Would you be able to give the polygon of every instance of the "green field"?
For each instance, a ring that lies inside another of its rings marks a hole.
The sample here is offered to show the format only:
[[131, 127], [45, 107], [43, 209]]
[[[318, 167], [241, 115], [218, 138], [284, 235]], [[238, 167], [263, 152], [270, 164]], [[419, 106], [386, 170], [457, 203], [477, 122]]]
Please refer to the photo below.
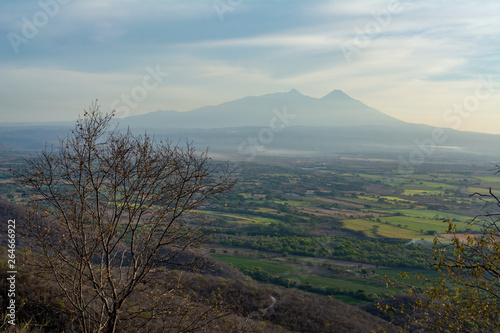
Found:
[[[391, 216], [377, 218], [381, 222], [363, 219], [349, 219], [343, 220], [345, 227], [352, 230], [363, 231], [368, 237], [380, 236], [392, 238], [415, 239], [423, 238], [427, 240], [432, 240], [433, 236], [430, 232], [439, 233], [446, 233], [448, 224], [442, 221], [448, 218], [456, 218], [462, 221], [470, 220], [470, 218], [454, 214], [447, 214], [439, 212], [441, 215], [438, 220], [421, 217], [403, 216]], [[396, 210], [404, 214], [411, 214], [415, 216], [434, 216], [436, 212], [429, 210]], [[469, 225], [464, 222], [456, 222], [457, 226], [459, 230], [470, 228], [472, 230], [480, 230], [482, 227], [475, 225]], [[373, 233], [373, 226], [378, 226], [377, 235]]]
[[380, 198], [385, 199], [389, 201], [394, 201], [398, 203], [408, 203], [413, 204], [417, 203], [416, 201], [404, 199], [398, 197], [390, 196], [380, 196]]
[[455, 219], [461, 222], [465, 222], [470, 221], [471, 217], [450, 213], [445, 213], [440, 211], [423, 209], [398, 209], [389, 211], [392, 213], [400, 213], [406, 216], [413, 217], [430, 219], [434, 219], [436, 218], [440, 220], [440, 221], [448, 219]]
[[488, 193], [489, 190], [487, 188], [475, 187], [467, 187], [466, 189], [468, 193], [479, 193], [483, 194]]
[[229, 264], [240, 270], [245, 267], [259, 267], [263, 270], [271, 274], [280, 274], [287, 273], [291, 280], [301, 283], [309, 282], [312, 286], [335, 287], [350, 291], [355, 291], [362, 289], [370, 293], [379, 293], [387, 290], [384, 285], [362, 281], [339, 278], [321, 276], [305, 273], [300, 273], [298, 269], [284, 265], [273, 263], [259, 259], [249, 258], [236, 256], [217, 254], [212, 254], [211, 257]]
[[[414, 277], [418, 275], [422, 274], [426, 278], [430, 279], [439, 277], [439, 273], [437, 271], [429, 270], [420, 270], [408, 268], [378, 268], [373, 270], [380, 275], [389, 277], [391, 281], [408, 283], [409, 282], [415, 282], [420, 281]], [[402, 271], [408, 274], [409, 279], [404, 279], [399, 275]]]
[[379, 181], [382, 182], [386, 180], [386, 177], [384, 176], [379, 175], [365, 174], [359, 174], [359, 176], [360, 176], [367, 179], [375, 181]]
[[223, 217], [227, 218], [232, 221], [243, 223], [250, 223], [269, 224], [273, 222], [278, 222], [279, 220], [271, 218], [252, 215], [241, 214], [229, 213], [210, 211], [203, 211], [203, 213], [214, 217]]
[[443, 191], [437, 190], [428, 190], [430, 189], [422, 190], [413, 190], [405, 189], [403, 195], [409, 196], [418, 195], [438, 195], [443, 193]]
[[[424, 218], [420, 218], [404, 216], [391, 216], [389, 217], [381, 217], [380, 219], [383, 223], [387, 223], [394, 226], [419, 232], [423, 233], [427, 233], [432, 231], [439, 233], [445, 233], [447, 229], [448, 224], [444, 222], [441, 219], [437, 220], [432, 220]], [[457, 223], [459, 228], [466, 228], [466, 223]]]
[[390, 291], [385, 284], [380, 284], [371, 282], [349, 279], [329, 277], [315, 275], [303, 274], [289, 274], [291, 280], [294, 280], [303, 284], [309, 282], [313, 286], [319, 286], [333, 288], [341, 288], [342, 290], [351, 291], [355, 292], [359, 290], [363, 290], [368, 293], [377, 294], [381, 295], [390, 293]]
[[378, 199], [371, 197], [361, 196], [357, 198], [343, 197], [341, 200], [353, 203], [361, 204], [366, 206], [366, 205], [389, 209], [393, 208], [396, 206], [393, 204], [388, 202], [386, 203], [377, 202]]
[[281, 204], [286, 204], [291, 207], [312, 207], [316, 206], [315, 204], [309, 201], [305, 200], [293, 200], [287, 199], [289, 200], [279, 201], [277, 200], [273, 201], [274, 203]]
[[409, 183], [403, 185], [404, 191], [403, 195], [407, 195], [411, 196], [415, 194], [423, 195], [421, 194], [435, 195], [444, 194], [446, 190], [455, 191], [459, 188], [457, 186], [443, 183], [435, 182], [424, 181], [416, 182], [412, 181], [413, 182]]
[[346, 228], [357, 231], [363, 231], [367, 236], [372, 237], [377, 236], [373, 234], [372, 228], [375, 224], [379, 227], [377, 233], [377, 235], [384, 237], [392, 238], [413, 239], [419, 239], [423, 237], [422, 233], [418, 231], [403, 228], [388, 224], [361, 219], [349, 219], [343, 221]]
[[[356, 292], [362, 290], [367, 293], [382, 296], [393, 293], [393, 289], [389, 289], [384, 283], [377, 283], [360, 280], [352, 279], [331, 277], [315, 275], [311, 273], [304, 273], [295, 268], [266, 261], [257, 259], [236, 256], [216, 254], [211, 254], [213, 258], [227, 263], [240, 270], [253, 267], [260, 267], [262, 271], [272, 274], [284, 274], [292, 281], [294, 281], [302, 285], [309, 284], [313, 287], [338, 288], [345, 292]], [[354, 305], [365, 302], [359, 299], [345, 295], [335, 295], [332, 297]]]
[[482, 177], [474, 177], [482, 181], [489, 183], [500, 183], [500, 177], [492, 176], [486, 176]]
[[259, 259], [250, 258], [235, 256], [217, 254], [213, 254], [212, 257], [216, 259], [230, 264], [236, 268], [240, 270], [245, 267], [259, 267], [263, 270], [271, 274], [279, 274], [284, 273], [297, 272], [298, 270], [294, 268], [288, 266], [272, 263]]

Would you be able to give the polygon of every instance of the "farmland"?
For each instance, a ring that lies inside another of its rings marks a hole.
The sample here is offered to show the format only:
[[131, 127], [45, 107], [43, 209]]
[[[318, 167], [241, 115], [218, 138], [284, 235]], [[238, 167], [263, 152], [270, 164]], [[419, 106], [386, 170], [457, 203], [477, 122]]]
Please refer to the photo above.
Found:
[[427, 276], [433, 276], [433, 272], [428, 270], [432, 243], [436, 236], [441, 243], [450, 241], [445, 236], [449, 220], [455, 222], [459, 233], [480, 231], [481, 226], [468, 223], [481, 210], [481, 202], [471, 193], [500, 190], [500, 182], [488, 169], [466, 164], [458, 166], [450, 163], [421, 165], [414, 173], [387, 177], [387, 170], [398, 170], [394, 162], [357, 160], [353, 159], [313, 160], [272, 159], [257, 163], [237, 163], [234, 174], [238, 182], [233, 192], [214, 206], [206, 210], [206, 218], [212, 223], [213, 231], [206, 249], [215, 258], [230, 264], [263, 283], [272, 283], [325, 294], [354, 303], [364, 302], [392, 292], [383, 286], [384, 274], [396, 279], [399, 271], [422, 272]]
[[[481, 202], [472, 193], [500, 190], [500, 178], [491, 174], [491, 168], [468, 164], [435, 163], [421, 165], [411, 174], [396, 175], [397, 163], [391, 160], [335, 159], [274, 159], [233, 164], [233, 174], [237, 184], [232, 192], [199, 211], [197, 215], [206, 221], [207, 243], [203, 246], [207, 255], [231, 265], [259, 282], [269, 283], [326, 295], [353, 304], [367, 303], [396, 292], [385, 286], [385, 275], [397, 281], [399, 272], [405, 271], [412, 275], [422, 273], [427, 276], [435, 276], [435, 272], [428, 270], [434, 237], [443, 243], [449, 242], [449, 237], [444, 237], [450, 220], [456, 223], [459, 233], [476, 232], [481, 226], [468, 223], [481, 210]], [[22, 203], [27, 199], [9, 177], [8, 168], [21, 163], [22, 155], [13, 155], [4, 160], [0, 168], [1, 198]]]

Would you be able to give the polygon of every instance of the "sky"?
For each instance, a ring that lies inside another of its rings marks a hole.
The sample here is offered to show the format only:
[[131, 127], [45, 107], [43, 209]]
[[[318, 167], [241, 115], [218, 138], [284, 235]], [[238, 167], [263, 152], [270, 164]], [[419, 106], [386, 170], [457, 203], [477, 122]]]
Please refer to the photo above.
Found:
[[336, 88], [370, 106], [401, 120], [469, 131], [500, 133], [500, 1], [425, 1], [400, 1], [208, 0], [156, 1], [0, 0], [0, 122], [66, 121], [75, 119], [97, 98], [103, 111], [116, 110], [121, 118], [161, 110], [187, 111], [207, 105], [214, 105], [251, 95], [255, 96], [296, 89], [305, 95], [320, 98]]

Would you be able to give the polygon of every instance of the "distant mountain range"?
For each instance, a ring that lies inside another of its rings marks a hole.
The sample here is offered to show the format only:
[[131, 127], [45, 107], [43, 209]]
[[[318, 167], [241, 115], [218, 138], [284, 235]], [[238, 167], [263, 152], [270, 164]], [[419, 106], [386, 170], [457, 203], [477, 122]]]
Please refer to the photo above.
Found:
[[339, 90], [335, 90], [320, 99], [306, 96], [293, 89], [287, 93], [276, 93], [259, 96], [251, 96], [228, 102], [215, 106], [207, 106], [187, 112], [169, 111], [158, 111], [143, 115], [129, 117], [119, 121], [123, 125], [134, 127], [170, 129], [185, 129], [200, 128], [206, 129], [253, 126], [269, 126], [272, 119], [277, 117], [276, 113], [288, 115], [286, 126], [315, 126], [338, 127], [370, 125], [375, 126], [400, 126], [406, 123], [389, 116], [354, 99]]
[[[208, 106], [185, 112], [171, 111], [158, 111], [116, 120], [122, 128], [128, 127], [137, 134], [147, 132], [163, 139], [192, 141], [199, 150], [209, 146], [212, 151], [250, 159], [256, 156], [290, 155], [295, 156], [349, 154], [377, 156], [407, 157], [420, 150], [427, 161], [435, 157], [480, 158], [496, 163], [500, 158], [500, 135], [458, 131], [451, 129], [441, 129], [426, 125], [412, 124], [393, 118], [350, 97], [338, 89], [321, 98], [312, 98], [293, 89], [288, 92], [246, 97], [214, 106]], [[47, 144], [57, 143], [57, 137], [65, 135], [73, 123], [64, 122], [55, 124], [37, 123], [0, 124], [0, 149], [41, 149]]]

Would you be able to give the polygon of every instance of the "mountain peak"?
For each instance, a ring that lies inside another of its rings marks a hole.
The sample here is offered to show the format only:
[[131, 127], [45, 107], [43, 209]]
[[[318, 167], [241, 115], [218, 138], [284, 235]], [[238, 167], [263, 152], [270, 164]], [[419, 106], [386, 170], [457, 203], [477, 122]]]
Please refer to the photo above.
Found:
[[323, 97], [321, 98], [324, 99], [328, 99], [332, 98], [339, 99], [339, 98], [346, 99], [344, 98], [353, 99], [342, 91], [336, 89], [331, 92]]
[[288, 93], [289, 94], [298, 95], [302, 95], [299, 91], [295, 89], [291, 89]]

